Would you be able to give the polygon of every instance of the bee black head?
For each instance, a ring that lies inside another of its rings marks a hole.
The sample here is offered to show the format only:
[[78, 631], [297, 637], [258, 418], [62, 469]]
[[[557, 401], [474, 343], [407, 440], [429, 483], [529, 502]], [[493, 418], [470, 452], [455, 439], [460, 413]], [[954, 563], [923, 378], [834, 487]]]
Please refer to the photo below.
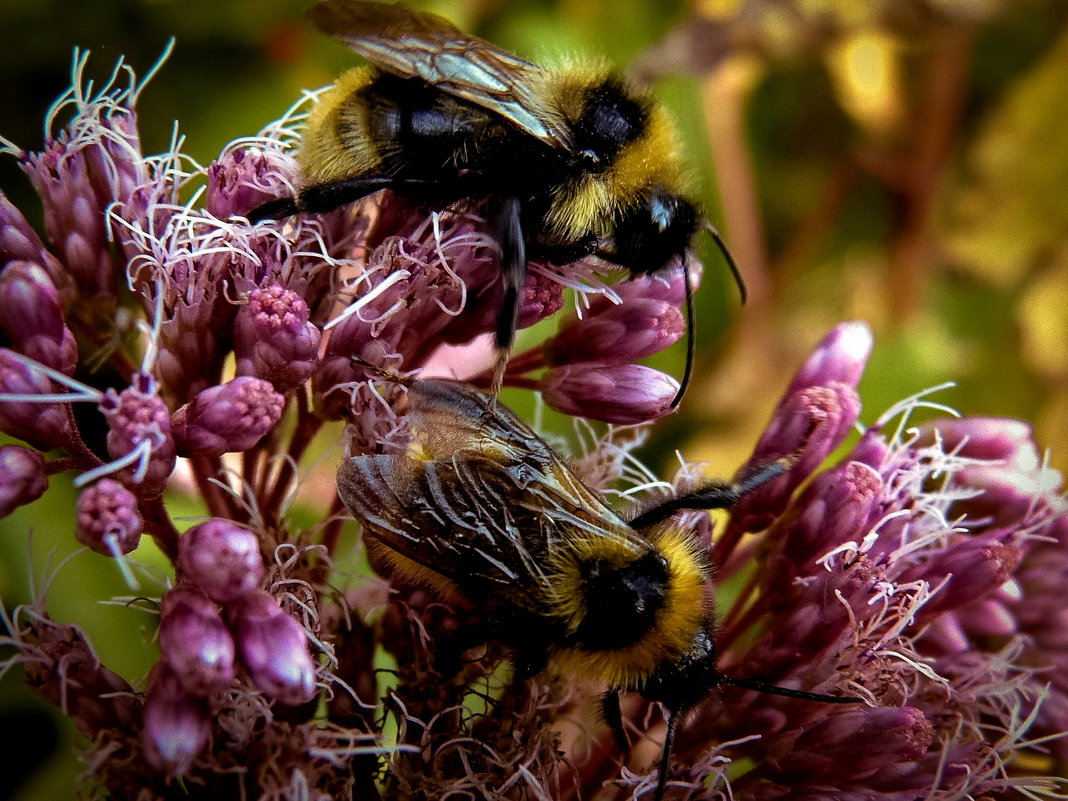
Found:
[[622, 209], [614, 221], [613, 252], [604, 256], [636, 274], [655, 272], [665, 266], [674, 258], [683, 256], [698, 229], [698, 211], [692, 202], [657, 186], [643, 194], [638, 203], [631, 204]]
[[693, 708], [707, 696], [709, 692], [726, 680], [716, 667], [716, 651], [709, 623], [697, 631], [686, 651], [673, 660], [664, 662], [635, 689], [647, 700], [662, 703], [669, 710], [676, 713]]

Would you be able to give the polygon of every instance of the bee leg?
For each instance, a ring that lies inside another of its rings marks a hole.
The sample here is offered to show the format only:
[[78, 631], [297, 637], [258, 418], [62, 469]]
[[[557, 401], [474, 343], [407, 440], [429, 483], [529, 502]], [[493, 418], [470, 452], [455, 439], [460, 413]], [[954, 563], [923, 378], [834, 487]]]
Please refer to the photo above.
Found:
[[[385, 189], [390, 189], [400, 194], [417, 197], [428, 192], [439, 192], [441, 182], [424, 178], [413, 178], [382, 176], [366, 176], [356, 178], [327, 182], [304, 187], [295, 196], [278, 198], [259, 205], [247, 213], [246, 217], [253, 223], [268, 219], [279, 220], [298, 213], [323, 213], [331, 211]], [[442, 205], [446, 205], [456, 199], [453, 194], [471, 191], [479, 188], [484, 179], [480, 173], [474, 173], [457, 182], [454, 190], [448, 199], [442, 199]]]
[[598, 253], [598, 239], [593, 233], [588, 233], [573, 244], [561, 245], [540, 245], [534, 242], [530, 247], [530, 256], [536, 260], [544, 260], [556, 265], [567, 265], [575, 262], [587, 256]]
[[504, 287], [504, 295], [495, 333], [496, 360], [490, 394], [496, 396], [502, 385], [505, 371], [514, 341], [518, 320], [520, 295], [527, 272], [526, 247], [522, 224], [522, 208], [519, 199], [514, 197], [502, 197], [491, 200], [486, 209], [489, 231], [501, 249], [501, 265]]
[[736, 482], [713, 482], [682, 495], [671, 498], [647, 509], [630, 520], [630, 526], [638, 531], [667, 519], [679, 511], [694, 510], [729, 509], [743, 496], [785, 473], [793, 464], [796, 458], [788, 456], [757, 468]]
[[393, 184], [393, 179], [378, 176], [369, 178], [351, 179], [329, 182], [306, 187], [294, 196], [279, 198], [262, 204], [249, 211], [246, 216], [253, 223], [268, 219], [279, 220], [298, 213], [328, 212], [372, 194]]
[[621, 708], [619, 690], [607, 690], [602, 697], [602, 712], [605, 722], [609, 727], [624, 758], [629, 757], [631, 746], [630, 740], [624, 728]]

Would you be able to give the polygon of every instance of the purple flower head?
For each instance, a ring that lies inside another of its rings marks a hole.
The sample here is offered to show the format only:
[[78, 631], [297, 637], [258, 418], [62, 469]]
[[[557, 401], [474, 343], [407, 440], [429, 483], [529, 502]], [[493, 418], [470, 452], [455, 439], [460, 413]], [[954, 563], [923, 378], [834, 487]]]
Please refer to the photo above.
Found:
[[256, 590], [260, 585], [265, 571], [256, 534], [225, 519], [213, 519], [195, 526], [183, 534], [179, 541], [178, 566], [184, 577], [201, 589], [214, 601], [224, 603], [233, 601]]
[[163, 597], [158, 637], [163, 660], [173, 669], [175, 677], [190, 695], [206, 697], [213, 691], [230, 683], [234, 678], [235, 645], [216, 605], [198, 590], [180, 585], [172, 589]]
[[52, 245], [82, 298], [93, 303], [112, 303], [116, 295], [115, 277], [119, 272], [113, 262], [108, 241], [107, 208], [112, 202], [126, 200], [146, 179], [145, 160], [141, 153], [132, 101], [137, 96], [138, 88], [135, 82], [124, 88], [116, 87], [113, 79], [91, 98], [82, 91], [82, 74], [89, 54], [76, 54], [74, 69], [74, 87], [54, 104], [50, 112], [49, 128], [68, 108], [74, 113], [67, 126], [46, 141], [44, 150], [38, 153], [22, 153], [19, 161], [44, 203], [46, 230]]
[[109, 453], [116, 462], [132, 464], [119, 473], [119, 479], [133, 492], [140, 497], [159, 497], [176, 464], [175, 442], [172, 435], [170, 414], [164, 401], [159, 397], [157, 384], [147, 375], [139, 374], [132, 385], [121, 392], [108, 390], [100, 407], [108, 424], [107, 445]]
[[177, 448], [185, 455], [217, 456], [228, 452], [249, 450], [275, 426], [281, 417], [285, 401], [268, 380], [251, 376], [241, 376], [221, 385], [211, 387], [200, 392], [193, 401], [177, 411], [171, 421]]
[[20, 506], [30, 503], [40, 497], [49, 488], [44, 458], [36, 451], [16, 445], [0, 445], [0, 518], [5, 517]]
[[111, 556], [131, 553], [138, 545], [145, 525], [138, 509], [137, 498], [120, 483], [111, 479], [105, 478], [82, 491], [77, 504], [77, 527], [75, 533], [78, 540], [96, 552]]
[[239, 655], [253, 682], [264, 694], [282, 704], [293, 706], [308, 703], [316, 694], [315, 664], [310, 655], [305, 630], [296, 620], [280, 608], [277, 601], [268, 593], [258, 590], [246, 594], [226, 605], [226, 617], [236, 642]]
[[206, 746], [211, 734], [211, 713], [206, 700], [187, 693], [179, 676], [165, 660], [155, 666], [150, 676], [145, 696], [144, 717], [142, 741], [145, 759], [154, 767], [171, 776], [181, 776], [190, 770], [193, 762]]
[[547, 405], [563, 413], [623, 425], [642, 423], [657, 419], [673, 411], [671, 404], [678, 391], [678, 382], [664, 373], [642, 365], [629, 364], [604, 366], [584, 363], [550, 369], [538, 384]]
[[28, 357], [67, 375], [72, 375], [77, 363], [77, 345], [71, 332], [65, 325], [58, 292], [47, 271], [32, 262], [14, 261], [7, 264], [0, 275], [0, 326], [16, 350]]
[[302, 385], [315, 371], [319, 365], [318, 355], [321, 333], [318, 327], [309, 322], [310, 311], [305, 301], [295, 292], [276, 284], [252, 290], [245, 306], [238, 312], [235, 322], [235, 337], [234, 346], [238, 374], [256, 376], [270, 381], [281, 394]]

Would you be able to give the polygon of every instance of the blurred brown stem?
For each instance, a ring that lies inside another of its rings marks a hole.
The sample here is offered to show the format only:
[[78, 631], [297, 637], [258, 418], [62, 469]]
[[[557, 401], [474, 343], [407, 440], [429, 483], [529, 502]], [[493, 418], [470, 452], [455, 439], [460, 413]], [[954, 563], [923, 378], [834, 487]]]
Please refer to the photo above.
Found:
[[891, 246], [891, 264], [887, 276], [887, 293], [892, 317], [899, 322], [909, 316], [923, 292], [923, 276], [928, 258], [928, 223], [939, 180], [951, 149], [961, 112], [974, 33], [969, 27], [945, 26], [932, 33], [932, 44], [925, 67], [919, 73], [924, 77], [923, 86], [910, 121], [915, 135], [900, 152], [860, 152], [859, 162], [888, 187], [897, 202], [897, 223], [895, 239]]
[[703, 103], [712, 156], [719, 186], [728, 241], [747, 288], [750, 303], [758, 308], [767, 298], [769, 288], [764, 232], [745, 128], [745, 105], [750, 82], [744, 79], [744, 69], [728, 59], [722, 67], [709, 73], [703, 83]]

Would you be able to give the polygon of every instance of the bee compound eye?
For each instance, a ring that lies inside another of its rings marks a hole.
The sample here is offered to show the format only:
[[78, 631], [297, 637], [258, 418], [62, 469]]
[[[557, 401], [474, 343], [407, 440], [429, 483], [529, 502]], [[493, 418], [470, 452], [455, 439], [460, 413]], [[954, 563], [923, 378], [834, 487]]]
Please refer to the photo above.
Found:
[[577, 155], [580, 166], [585, 170], [593, 172], [598, 172], [602, 171], [604, 162], [600, 155], [591, 149], [587, 148], [578, 152]]

